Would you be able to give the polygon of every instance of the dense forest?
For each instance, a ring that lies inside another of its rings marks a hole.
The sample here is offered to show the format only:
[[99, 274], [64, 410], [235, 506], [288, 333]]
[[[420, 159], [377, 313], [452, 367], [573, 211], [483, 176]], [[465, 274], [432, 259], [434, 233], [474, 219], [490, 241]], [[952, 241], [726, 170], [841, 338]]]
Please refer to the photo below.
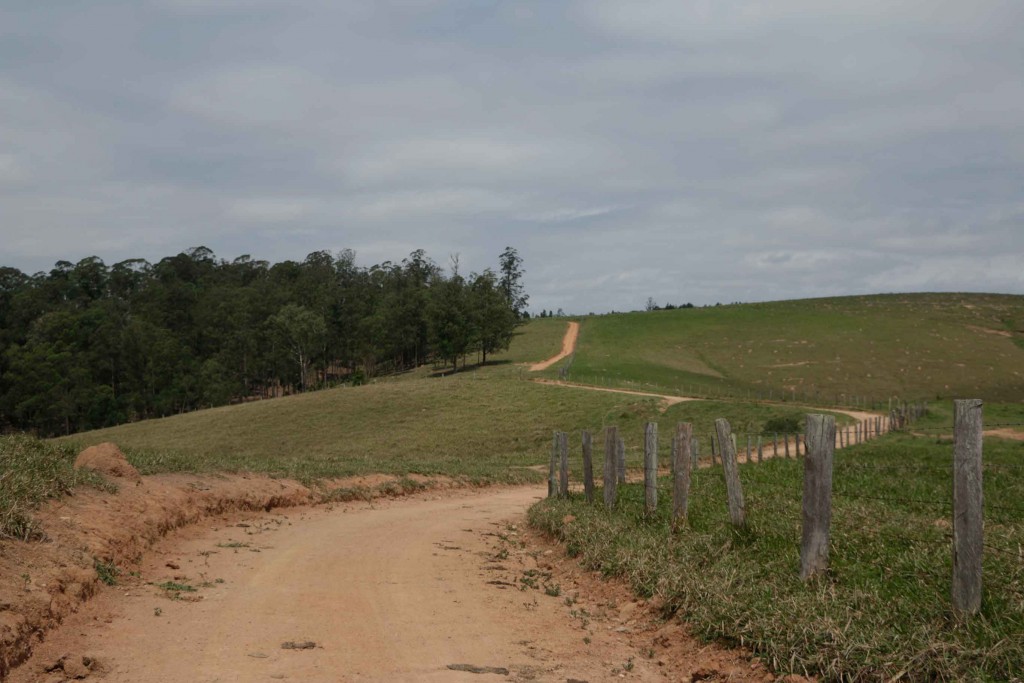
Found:
[[30, 430], [43, 435], [61, 434], [344, 382], [359, 383], [369, 377], [431, 363], [457, 368], [472, 353], [486, 362], [487, 355], [508, 347], [516, 325], [527, 316], [521, 257], [509, 246], [500, 256], [498, 269], [463, 276], [455, 258], [448, 274], [418, 249], [400, 262], [358, 267], [353, 251], [311, 253], [303, 262], [287, 261], [274, 264], [244, 256], [229, 261], [217, 259], [209, 249], [199, 246], [153, 264], [137, 258], [108, 266], [95, 256], [73, 264], [61, 260], [51, 271], [28, 275], [14, 268], [0, 266], [0, 429]]

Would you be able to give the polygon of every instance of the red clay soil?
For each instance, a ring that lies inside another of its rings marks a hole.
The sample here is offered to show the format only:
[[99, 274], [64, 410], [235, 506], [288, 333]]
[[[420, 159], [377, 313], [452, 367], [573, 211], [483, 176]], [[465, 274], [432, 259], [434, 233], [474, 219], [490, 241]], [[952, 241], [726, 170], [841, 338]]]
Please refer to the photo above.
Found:
[[[219, 513], [205, 523], [169, 533], [111, 587], [90, 585], [98, 594], [36, 648], [33, 657], [12, 672], [9, 683], [62, 682], [78, 676], [110, 682], [299, 680], [304, 681], [596, 681], [600, 680], [773, 681], [777, 679], [746, 653], [697, 642], [677, 621], [661, 621], [652, 605], [636, 600], [621, 582], [604, 580], [564, 555], [560, 547], [525, 529], [525, 511], [543, 492], [537, 487], [432, 492], [399, 499], [293, 508], [279, 512]], [[238, 479], [230, 485], [259, 488], [253, 507], [277, 494], [292, 502], [305, 496], [296, 484]], [[216, 494], [205, 505], [211, 512], [224, 495]], [[165, 490], [165, 503], [181, 499]], [[110, 516], [102, 502], [92, 510]]]

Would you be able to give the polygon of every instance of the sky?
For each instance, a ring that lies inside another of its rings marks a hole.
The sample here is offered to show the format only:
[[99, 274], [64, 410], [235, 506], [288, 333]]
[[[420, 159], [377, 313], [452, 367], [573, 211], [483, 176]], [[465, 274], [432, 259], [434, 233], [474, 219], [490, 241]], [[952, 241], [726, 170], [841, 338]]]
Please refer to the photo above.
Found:
[[153, 261], [202, 244], [226, 260], [244, 254], [271, 261], [300, 260], [311, 251], [353, 249], [361, 265], [400, 260], [419, 247], [444, 267], [456, 253], [464, 272], [493, 268], [506, 245], [522, 255], [531, 308], [581, 313], [643, 308], [645, 302], [706, 304], [896, 291], [1024, 291], [1024, 4], [1016, 0], [901, 0], [734, 2], [730, 0], [647, 1], [329, 0], [4, 0], [0, 5], [0, 263], [32, 273], [95, 254], [109, 264], [137, 256]]

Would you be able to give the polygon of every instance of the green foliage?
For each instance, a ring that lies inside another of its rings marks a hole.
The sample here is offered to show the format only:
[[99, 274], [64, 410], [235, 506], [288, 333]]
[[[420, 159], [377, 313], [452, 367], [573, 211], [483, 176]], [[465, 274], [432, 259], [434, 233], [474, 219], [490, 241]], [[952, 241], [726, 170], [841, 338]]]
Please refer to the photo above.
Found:
[[91, 473], [74, 470], [72, 466], [76, 452], [71, 445], [48, 443], [26, 436], [0, 436], [0, 538], [12, 538], [28, 540], [38, 537], [38, 529], [31, 515], [32, 511], [40, 502], [70, 493], [75, 487], [83, 484], [105, 486], [103, 480]]
[[803, 433], [804, 422], [800, 417], [794, 415], [790, 415], [785, 417], [771, 418], [765, 422], [761, 431], [762, 435]]
[[111, 562], [102, 562], [98, 559], [94, 559], [94, 568], [100, 581], [109, 586], [117, 585], [117, 578], [121, 571]]
[[739, 467], [748, 511], [748, 530], [739, 534], [728, 525], [725, 485], [720, 468], [697, 470], [691, 487], [688, 526], [672, 533], [670, 481], [661, 479], [658, 514], [645, 516], [642, 485], [620, 486], [621, 500], [612, 514], [579, 498], [543, 501], [530, 511], [530, 523], [559, 537], [590, 568], [627, 579], [640, 596], [655, 596], [667, 615], [676, 614], [702, 639], [744, 644], [779, 672], [818, 675], [823, 680], [1013, 680], [1024, 667], [1024, 566], [1019, 557], [1024, 524], [1024, 478], [1020, 469], [1024, 443], [994, 439], [985, 439], [985, 584], [982, 615], [969, 621], [956, 618], [950, 607], [951, 545], [951, 443], [947, 440], [893, 435], [837, 452], [835, 461], [830, 572], [826, 577], [804, 584], [799, 578], [802, 461], [779, 459]]
[[[152, 264], [136, 258], [108, 267], [94, 256], [74, 264], [59, 261], [51, 271], [29, 277], [13, 268], [0, 268], [0, 428], [30, 430], [43, 435], [63, 434], [338, 384], [358, 374], [366, 378], [413, 368], [439, 357], [453, 364], [477, 350], [487, 356], [508, 347], [518, 315], [514, 305], [526, 301], [518, 280], [500, 282], [490, 269], [479, 275], [446, 277], [420, 249], [398, 264], [387, 262], [367, 268], [356, 267], [352, 251], [310, 253], [303, 262], [285, 261], [274, 265], [242, 256], [232, 261], [217, 260], [211, 251], [200, 246]], [[514, 260], [511, 276], [521, 275], [521, 260]], [[518, 292], [515, 302], [507, 298], [506, 291]]]

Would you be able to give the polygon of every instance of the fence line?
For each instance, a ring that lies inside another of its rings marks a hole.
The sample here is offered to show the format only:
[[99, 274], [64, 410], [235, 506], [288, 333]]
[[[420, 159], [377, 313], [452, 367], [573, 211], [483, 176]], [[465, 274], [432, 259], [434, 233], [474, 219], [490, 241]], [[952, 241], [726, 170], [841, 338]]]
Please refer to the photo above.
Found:
[[[833, 498], [878, 501], [900, 506], [917, 505], [946, 510], [951, 519], [952, 533], [940, 540], [915, 537], [908, 534], [885, 534], [889, 539], [912, 543], [951, 543], [953, 566], [950, 595], [954, 610], [967, 616], [979, 612], [982, 598], [982, 560], [984, 549], [1024, 559], [1024, 547], [1019, 542], [1016, 550], [1000, 547], [984, 540], [985, 509], [1012, 512], [1024, 517], [1024, 506], [989, 504], [983, 507], [983, 433], [981, 400], [955, 400], [953, 457], [950, 467], [834, 462], [834, 451], [839, 447], [854, 445], [885, 434], [883, 420], [868, 420], [837, 430], [834, 416], [815, 414], [807, 415], [807, 434], [794, 434], [795, 458], [803, 458], [802, 537], [800, 548], [800, 577], [807, 580], [828, 570]], [[932, 499], [879, 495], [844, 490], [844, 486], [833, 488], [834, 476], [851, 471], [942, 471], [951, 477], [952, 494], [950, 499]], [[747, 513], [739, 474], [740, 454], [745, 453], [747, 464], [764, 462], [764, 445], [759, 435], [755, 452], [751, 434], [746, 435], [745, 449], [740, 451], [728, 420], [719, 418], [710, 440], [712, 465], [719, 456], [725, 479], [729, 523], [738, 528], [747, 527]], [[699, 443], [689, 423], [679, 423], [672, 439], [670, 465], [672, 477], [672, 528], [675, 532], [686, 525], [692, 468], [699, 464]], [[604, 503], [607, 509], [615, 508], [619, 483], [625, 483], [624, 440], [615, 426], [605, 428]], [[644, 512], [648, 518], [656, 513], [658, 504], [658, 423], [648, 422], [644, 427], [643, 456]], [[567, 434], [555, 431], [549, 473], [549, 496], [569, 496]], [[888, 416], [890, 430], [902, 430], [927, 413], [923, 406], [915, 404], [897, 414], [895, 410]], [[592, 462], [589, 432], [583, 432], [584, 486], [588, 502], [593, 500]], [[779, 458], [778, 435], [773, 434], [772, 455]], [[782, 434], [784, 451], [789, 458], [789, 434]], [[1020, 517], [1007, 523], [1021, 523]]]

